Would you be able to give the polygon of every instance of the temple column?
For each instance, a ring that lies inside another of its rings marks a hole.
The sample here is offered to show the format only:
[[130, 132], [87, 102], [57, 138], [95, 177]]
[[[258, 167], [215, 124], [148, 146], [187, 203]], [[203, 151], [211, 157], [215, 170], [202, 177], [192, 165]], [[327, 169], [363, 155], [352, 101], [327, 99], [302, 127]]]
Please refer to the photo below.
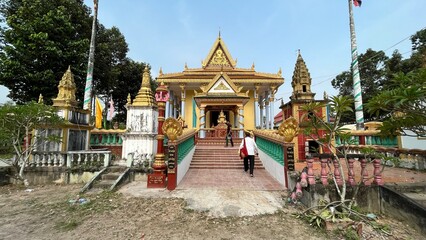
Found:
[[178, 100], [176, 96], [174, 94], [173, 99], [173, 105], [174, 103], [173, 110], [173, 118], [177, 118], [178, 104]]
[[269, 95], [268, 91], [266, 91], [265, 94], [265, 108], [266, 122], [265, 126], [266, 129], [270, 129], [270, 121], [269, 123], [270, 117], [270, 108], [268, 95]]
[[255, 126], [254, 126], [256, 129], [257, 125], [257, 117], [258, 115], [257, 110], [258, 112], [257, 108], [259, 107], [256, 107], [256, 104], [258, 104], [258, 94], [255, 88], [254, 93], [254, 112]]
[[170, 115], [170, 100], [166, 102], [165, 113], [165, 118], [168, 118]]
[[264, 117], [263, 109], [264, 107], [263, 103], [263, 99], [261, 96], [259, 99], [258, 105], [259, 103], [259, 110], [260, 114], [259, 117], [260, 123], [259, 121], [260, 125], [260, 129], [263, 129]]
[[273, 129], [274, 127], [274, 107], [275, 97], [274, 95], [275, 87], [271, 87], [270, 96], [270, 129]]
[[205, 129], [204, 131], [205, 127], [205, 109], [204, 107], [200, 107], [200, 124], [199, 137], [201, 138], [205, 138]]
[[150, 188], [164, 188], [166, 185], [166, 173], [165, 175], [166, 168], [164, 150], [163, 145], [164, 137], [163, 133], [162, 126], [165, 120], [165, 106], [169, 96], [167, 93], [167, 87], [162, 84], [156, 90], [155, 98], [157, 102], [158, 108], [158, 117], [157, 142], [157, 152], [155, 155], [155, 159], [152, 167], [155, 171], [151, 174], [148, 174], [148, 178], [147, 187]]
[[180, 114], [182, 119], [185, 120], [185, 101], [186, 95], [185, 84], [182, 84], [180, 85], [181, 89], [181, 110]]
[[243, 126], [244, 118], [244, 110], [243, 106], [239, 106], [239, 127], [240, 129], [239, 134], [239, 138], [244, 138], [244, 124]]
[[173, 117], [173, 110], [174, 106], [173, 95], [174, 95], [173, 91], [170, 91], [169, 99], [168, 103], [169, 101], [169, 108], [168, 117]]

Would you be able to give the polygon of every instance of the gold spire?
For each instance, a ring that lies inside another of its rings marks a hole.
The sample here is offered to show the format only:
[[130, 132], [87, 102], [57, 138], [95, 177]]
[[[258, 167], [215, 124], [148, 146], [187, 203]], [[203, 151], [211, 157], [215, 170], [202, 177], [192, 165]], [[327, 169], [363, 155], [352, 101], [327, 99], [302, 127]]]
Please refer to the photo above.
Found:
[[293, 93], [291, 97], [290, 96], [291, 100], [313, 100], [315, 95], [316, 94], [311, 92], [311, 84], [312, 78], [311, 80], [310, 74], [306, 65], [301, 55], [300, 50], [298, 50], [298, 55], [293, 75], [292, 81]]
[[255, 64], [254, 61], [251, 67], [251, 70], [255, 70]]
[[69, 66], [67, 70], [64, 74], [58, 86], [58, 93], [57, 98], [53, 100], [53, 106], [58, 107], [76, 107], [77, 105], [76, 97], [75, 96], [76, 88], [74, 79], [70, 66]]
[[162, 76], [163, 74], [162, 67], [160, 67], [159, 74], [159, 76]]
[[127, 100], [127, 105], [131, 105], [131, 95], [132, 94], [128, 93]]
[[44, 102], [42, 94], [40, 94], [39, 97], [38, 102], [39, 104], [43, 104]]
[[143, 73], [142, 82], [141, 87], [136, 97], [133, 102], [132, 106], [154, 106], [156, 105], [154, 101], [154, 95], [151, 89], [150, 80], [150, 72], [147, 66], [146, 66]]

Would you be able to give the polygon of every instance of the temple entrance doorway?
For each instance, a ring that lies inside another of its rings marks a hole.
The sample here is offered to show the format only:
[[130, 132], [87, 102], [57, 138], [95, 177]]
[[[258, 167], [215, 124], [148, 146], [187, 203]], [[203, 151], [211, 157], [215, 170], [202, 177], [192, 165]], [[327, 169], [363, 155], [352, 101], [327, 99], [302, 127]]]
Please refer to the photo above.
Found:
[[236, 110], [235, 112], [236, 106], [226, 106], [220, 105], [222, 106], [210, 106], [206, 107], [206, 126], [209, 128], [213, 128], [217, 126], [222, 123], [224, 123], [229, 120], [233, 128], [236, 128]]

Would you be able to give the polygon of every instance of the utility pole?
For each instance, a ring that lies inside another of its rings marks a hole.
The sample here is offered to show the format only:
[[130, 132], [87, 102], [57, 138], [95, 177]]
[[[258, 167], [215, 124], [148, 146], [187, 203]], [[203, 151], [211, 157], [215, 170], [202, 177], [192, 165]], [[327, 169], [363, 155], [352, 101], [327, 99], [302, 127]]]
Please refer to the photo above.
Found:
[[354, 96], [355, 110], [356, 124], [357, 130], [363, 130], [364, 128], [363, 102], [362, 101], [362, 91], [361, 82], [358, 63], [358, 57], [356, 40], [355, 27], [353, 16], [353, 9], [352, 2], [358, 0], [348, 0], [349, 6], [350, 29], [351, 45], [352, 61], [351, 65], [351, 69], [353, 81], [353, 91]]
[[96, 26], [98, 7], [98, 0], [94, 0], [94, 14], [92, 26], [91, 38], [89, 54], [88, 66], [87, 73], [84, 95], [83, 109], [87, 110], [91, 110], [92, 89], [93, 74], [94, 62], [95, 44], [96, 32]]

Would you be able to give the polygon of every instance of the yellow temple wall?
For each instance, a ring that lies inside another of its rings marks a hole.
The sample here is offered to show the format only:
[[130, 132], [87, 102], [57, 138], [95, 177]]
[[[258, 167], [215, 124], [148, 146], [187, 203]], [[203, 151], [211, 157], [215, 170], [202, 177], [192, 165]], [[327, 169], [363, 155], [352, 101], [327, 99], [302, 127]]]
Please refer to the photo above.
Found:
[[[189, 129], [193, 129], [193, 121], [192, 117], [193, 113], [193, 99], [194, 95], [193, 91], [186, 91], [185, 106], [185, 112], [184, 116], [185, 124], [187, 124], [188, 128]], [[199, 122], [198, 117], [199, 119], [200, 114], [199, 110], [196, 106], [197, 121], [197, 125], [196, 129], [198, 128]]]
[[244, 129], [247, 130], [254, 130], [255, 128], [255, 120], [254, 118], [255, 114], [254, 110], [255, 110], [254, 96], [254, 92], [250, 91], [249, 95], [250, 99], [246, 104], [244, 107]]

